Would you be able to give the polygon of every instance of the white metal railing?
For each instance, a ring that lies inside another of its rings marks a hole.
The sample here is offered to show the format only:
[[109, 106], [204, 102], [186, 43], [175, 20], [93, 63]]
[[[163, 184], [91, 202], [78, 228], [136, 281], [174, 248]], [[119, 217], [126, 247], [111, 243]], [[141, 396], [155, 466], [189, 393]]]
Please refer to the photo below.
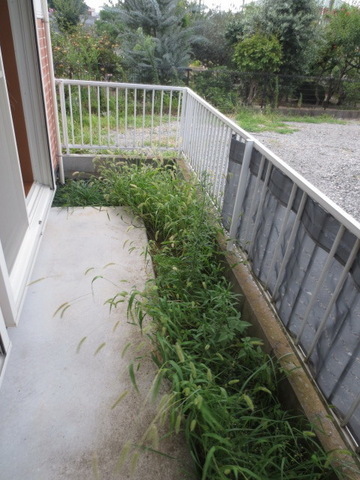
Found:
[[179, 150], [179, 130], [184, 89], [175, 87], [137, 84], [125, 84], [117, 83], [58, 79], [56, 84], [60, 114], [61, 132], [61, 140], [64, 153], [69, 154], [81, 151], [91, 152], [113, 150]]
[[[192, 91], [186, 90], [182, 123], [182, 151], [194, 171], [200, 176], [205, 176], [209, 179], [208, 190], [223, 213], [229, 216], [224, 222], [231, 238], [242, 248], [255, 274], [265, 287], [284, 324], [293, 336], [324, 395], [333, 404], [343, 426], [349, 426], [358, 443], [360, 433], [360, 365], [358, 356], [360, 349], [360, 262], [359, 258], [360, 236], [360, 224], [283, 161], [250, 135], [217, 111]], [[274, 173], [280, 173], [289, 185], [287, 204], [270, 194]], [[242, 148], [241, 163], [238, 167], [238, 171], [229, 169], [231, 162], [229, 158], [232, 143]], [[311, 223], [316, 223], [317, 218], [325, 219], [317, 239], [304, 219], [311, 208], [315, 213]], [[236, 180], [232, 191], [227, 192], [233, 175]], [[256, 159], [258, 159], [257, 172], [253, 172]], [[227, 203], [231, 204], [227, 212], [223, 211]]]
[[213, 196], [217, 201], [219, 208], [222, 208], [222, 201], [224, 192], [231, 138], [235, 137], [248, 145], [248, 161], [250, 161], [250, 153], [254, 149], [259, 152], [275, 166], [281, 170], [305, 192], [320, 204], [351, 231], [356, 235], [360, 237], [360, 224], [342, 209], [291, 167], [284, 161], [238, 125], [216, 109], [190, 89], [186, 88], [186, 93], [182, 118], [182, 145], [181, 150], [189, 160], [191, 166], [198, 175], [206, 173], [213, 184], [210, 188]]
[[235, 136], [244, 141], [253, 139], [251, 135], [242, 129], [236, 124], [209, 104], [199, 96], [191, 90], [187, 88], [184, 104], [182, 119], [182, 129], [181, 133], [182, 143], [181, 151], [189, 161], [191, 167], [198, 175], [204, 177], [204, 182], [208, 185], [209, 192], [219, 208], [221, 209], [222, 207], [230, 146], [231, 139]]
[[89, 149], [93, 152], [122, 149], [131, 150], [177, 150], [184, 158], [203, 183], [223, 216], [224, 225], [234, 243], [241, 247], [257, 277], [264, 286], [283, 323], [294, 338], [325, 397], [333, 404], [343, 426], [348, 426], [357, 442], [360, 437], [360, 261], [360, 224], [252, 136], [214, 108], [188, 88], [57, 80], [60, 107], [63, 150], [67, 153], [81, 149]]

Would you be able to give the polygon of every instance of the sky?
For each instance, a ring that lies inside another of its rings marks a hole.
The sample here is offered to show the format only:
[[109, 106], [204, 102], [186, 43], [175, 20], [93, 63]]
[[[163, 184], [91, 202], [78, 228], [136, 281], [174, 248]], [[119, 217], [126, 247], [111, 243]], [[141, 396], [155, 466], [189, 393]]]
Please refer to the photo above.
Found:
[[[227, 10], [230, 8], [235, 11], [241, 7], [243, 0], [202, 0], [202, 3], [209, 7], [219, 6], [223, 10]], [[90, 7], [96, 9], [94, 10], [99, 11], [103, 5], [108, 2], [105, 0], [86, 0], [86, 4]], [[245, 0], [245, 3], [248, 3], [252, 0]]]
[[[243, 4], [244, 1], [245, 4], [251, 2], [251, 0], [205, 0], [201, 0], [203, 4], [209, 7], [214, 7], [219, 6], [223, 10], [228, 10], [230, 9], [234, 11], [239, 10]], [[90, 7], [96, 9], [94, 10], [99, 11], [102, 6], [108, 2], [105, 0], [86, 0], [86, 4]], [[345, 0], [347, 3], [355, 5], [360, 7], [360, 0]]]

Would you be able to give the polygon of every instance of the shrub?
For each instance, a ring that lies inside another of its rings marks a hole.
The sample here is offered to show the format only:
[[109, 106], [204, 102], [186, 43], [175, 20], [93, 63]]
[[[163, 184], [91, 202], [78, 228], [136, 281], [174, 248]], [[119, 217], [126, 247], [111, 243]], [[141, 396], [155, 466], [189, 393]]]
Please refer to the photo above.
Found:
[[115, 79], [120, 79], [122, 75], [121, 59], [116, 53], [117, 45], [113, 43], [106, 34], [100, 36], [96, 34], [91, 30], [79, 25], [68, 34], [60, 33], [52, 33], [52, 48], [53, 52], [55, 76], [58, 78], [74, 78], [84, 80], [102, 80], [107, 79], [109, 75]]
[[225, 67], [221, 67], [219, 68], [206, 70], [194, 73], [192, 81], [192, 88], [201, 96], [217, 108], [224, 112], [233, 112], [238, 102], [238, 94], [234, 86], [234, 82], [236, 75]]

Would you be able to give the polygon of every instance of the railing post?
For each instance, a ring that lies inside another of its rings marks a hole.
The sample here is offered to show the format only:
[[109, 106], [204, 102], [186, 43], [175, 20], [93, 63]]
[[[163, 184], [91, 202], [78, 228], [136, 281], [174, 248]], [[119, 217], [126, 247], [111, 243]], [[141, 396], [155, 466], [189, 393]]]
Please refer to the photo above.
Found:
[[358, 395], [356, 399], [353, 402], [351, 406], [346, 415], [340, 423], [340, 424], [342, 427], [346, 426], [351, 418], [355, 411], [358, 407], [360, 403], [360, 395]]
[[188, 140], [187, 135], [186, 124], [188, 119], [189, 103], [189, 95], [187, 90], [186, 88], [183, 92], [182, 105], [181, 111], [180, 126], [180, 132], [179, 151], [184, 151], [184, 147]]
[[[254, 252], [254, 247], [256, 236], [257, 231], [261, 218], [262, 214], [270, 177], [272, 170], [272, 166], [268, 165], [266, 170], [265, 177], [259, 200], [257, 211], [254, 223], [252, 228], [252, 232], [250, 240], [250, 245], [248, 251], [249, 256], [252, 256]], [[259, 170], [258, 175], [261, 175], [261, 172]], [[249, 219], [249, 223], [250, 221], [252, 219]]]
[[182, 106], [185, 92], [183, 91], [179, 91], [178, 94], [177, 116], [176, 119], [176, 146], [179, 156], [181, 152], [181, 124]]
[[244, 154], [241, 169], [238, 186], [235, 199], [234, 205], [229, 232], [230, 237], [231, 241], [228, 243], [228, 249], [231, 250], [233, 249], [237, 231], [238, 221], [243, 203], [245, 195], [249, 174], [249, 170], [250, 162], [254, 144], [253, 140], [246, 140], [246, 142]]
[[60, 104], [61, 113], [62, 125], [62, 135], [63, 145], [66, 149], [66, 153], [68, 154], [70, 153], [68, 135], [68, 128], [66, 112], [66, 104], [65, 100], [64, 83], [60, 80], [59, 84]]

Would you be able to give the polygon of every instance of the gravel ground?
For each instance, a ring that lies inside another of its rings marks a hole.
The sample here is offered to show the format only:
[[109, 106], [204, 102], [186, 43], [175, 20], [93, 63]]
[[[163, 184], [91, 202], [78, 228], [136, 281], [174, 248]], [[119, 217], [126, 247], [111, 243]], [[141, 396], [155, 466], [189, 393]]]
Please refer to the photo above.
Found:
[[292, 122], [286, 122], [291, 126], [299, 130], [291, 134], [282, 134], [271, 132], [262, 132], [252, 134], [256, 138], [302, 175], [358, 221], [360, 221], [360, 121], [349, 121], [345, 124], [311, 124]]

